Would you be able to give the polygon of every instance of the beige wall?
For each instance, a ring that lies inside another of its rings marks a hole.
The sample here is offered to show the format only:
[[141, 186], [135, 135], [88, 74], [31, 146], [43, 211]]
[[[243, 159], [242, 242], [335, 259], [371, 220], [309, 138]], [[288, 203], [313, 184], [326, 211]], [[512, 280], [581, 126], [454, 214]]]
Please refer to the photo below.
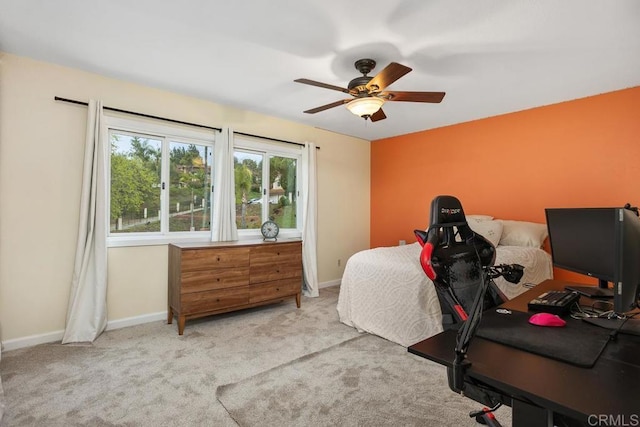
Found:
[[[318, 153], [319, 205], [318, 267], [320, 284], [340, 280], [346, 260], [355, 252], [369, 247], [369, 212], [370, 142], [258, 114], [226, 107], [206, 101], [0, 52], [0, 335], [3, 341], [59, 333], [64, 327], [76, 242], [86, 115], [85, 107], [54, 101], [54, 95], [78, 100], [101, 99], [108, 106], [218, 127], [228, 125], [239, 131], [293, 141], [313, 141], [322, 148]], [[167, 293], [167, 246], [109, 248], [108, 316], [110, 321], [166, 311]]]

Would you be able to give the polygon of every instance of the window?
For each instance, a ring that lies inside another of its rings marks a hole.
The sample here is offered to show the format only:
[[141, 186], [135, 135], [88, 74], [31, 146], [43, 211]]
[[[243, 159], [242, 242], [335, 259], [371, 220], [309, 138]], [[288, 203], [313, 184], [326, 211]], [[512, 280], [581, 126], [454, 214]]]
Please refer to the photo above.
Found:
[[268, 217], [276, 222], [280, 228], [297, 228], [297, 169], [298, 159], [273, 155], [269, 157], [269, 186], [267, 195], [269, 200], [268, 207], [269, 205]]
[[128, 133], [112, 131], [109, 138], [111, 145], [110, 168], [110, 233], [128, 233], [137, 232], [160, 231], [161, 181], [160, 165], [162, 146], [162, 141], [154, 137]]
[[234, 172], [236, 203], [236, 223], [238, 230], [245, 229], [256, 229], [261, 227], [263, 214], [262, 214], [264, 197], [262, 196], [263, 160], [265, 154], [241, 150], [234, 150]]
[[110, 142], [109, 237], [109, 244], [139, 240], [156, 242], [168, 238], [210, 238], [213, 156], [213, 133], [183, 129], [113, 118], [108, 118], [108, 137]]
[[262, 223], [268, 219], [275, 221], [279, 225], [282, 234], [299, 235], [301, 228], [301, 216], [298, 200], [300, 196], [299, 187], [299, 169], [301, 162], [301, 148], [294, 146], [288, 147], [267, 143], [258, 139], [240, 138], [236, 136], [235, 142], [234, 161], [236, 204], [236, 222], [240, 235], [259, 235], [259, 229]]
[[170, 150], [169, 169], [170, 176], [169, 217], [168, 227], [170, 232], [181, 231], [209, 231], [211, 219], [211, 212], [210, 208], [211, 198], [212, 147], [192, 143], [169, 141]]

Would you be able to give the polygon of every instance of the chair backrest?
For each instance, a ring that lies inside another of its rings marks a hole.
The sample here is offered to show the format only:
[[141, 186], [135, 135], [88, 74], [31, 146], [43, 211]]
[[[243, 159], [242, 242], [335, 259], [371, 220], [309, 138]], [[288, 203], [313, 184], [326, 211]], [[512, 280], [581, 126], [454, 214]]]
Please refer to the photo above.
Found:
[[[415, 230], [416, 238], [423, 245], [420, 261], [424, 271], [435, 285], [443, 315], [443, 324], [445, 328], [454, 323], [465, 320], [470, 310], [478, 289], [483, 280], [491, 280], [488, 276], [484, 274], [485, 268], [495, 263], [496, 250], [492, 243], [480, 235], [472, 231], [468, 224], [460, 201], [454, 196], [441, 195], [434, 198], [431, 204], [430, 223], [427, 231]], [[492, 280], [490, 292], [485, 295], [484, 309], [500, 304], [506, 300]]]

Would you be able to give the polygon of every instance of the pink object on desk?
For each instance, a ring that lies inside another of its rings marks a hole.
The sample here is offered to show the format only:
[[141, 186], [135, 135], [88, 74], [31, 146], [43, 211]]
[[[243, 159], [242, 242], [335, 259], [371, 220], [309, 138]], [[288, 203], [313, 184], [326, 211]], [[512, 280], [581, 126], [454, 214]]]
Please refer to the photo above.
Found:
[[566, 325], [566, 321], [565, 321], [557, 315], [548, 313], [540, 312], [542, 313], [537, 313], [533, 315], [529, 319], [529, 323], [534, 325], [541, 326], [562, 327]]

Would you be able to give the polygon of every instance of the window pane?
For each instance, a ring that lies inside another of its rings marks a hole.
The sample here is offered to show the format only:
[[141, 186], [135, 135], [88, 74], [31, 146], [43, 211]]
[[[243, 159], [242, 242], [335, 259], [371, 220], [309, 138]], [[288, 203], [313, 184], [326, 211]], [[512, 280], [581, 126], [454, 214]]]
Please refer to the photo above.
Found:
[[207, 146], [177, 142], [169, 143], [170, 152], [169, 205], [169, 232], [186, 231], [200, 231], [209, 230], [211, 214], [210, 209], [212, 153], [212, 148]]
[[270, 177], [269, 190], [269, 217], [277, 223], [282, 228], [296, 228], [296, 208], [297, 204], [296, 171], [297, 167], [296, 163], [296, 159], [276, 156], [270, 156], [270, 166], [269, 173]]
[[262, 193], [262, 172], [263, 154], [235, 150], [234, 153], [234, 161], [236, 204], [236, 222], [238, 229], [255, 229], [260, 228], [262, 222], [262, 207], [264, 200]]
[[160, 231], [160, 171], [161, 141], [156, 139], [113, 132], [111, 136], [111, 180], [110, 203], [110, 233], [156, 232]]

